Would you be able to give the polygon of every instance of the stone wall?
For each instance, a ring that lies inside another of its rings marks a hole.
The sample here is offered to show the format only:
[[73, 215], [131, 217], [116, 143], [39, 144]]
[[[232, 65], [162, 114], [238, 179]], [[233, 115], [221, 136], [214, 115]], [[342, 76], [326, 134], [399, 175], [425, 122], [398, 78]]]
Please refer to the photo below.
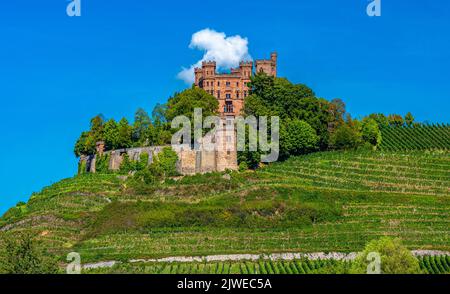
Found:
[[[224, 171], [227, 169], [234, 170], [238, 170], [237, 157], [237, 151], [209, 151], [201, 150], [181, 149], [179, 150], [175, 150], [178, 156], [177, 169], [178, 172], [183, 175], [190, 175], [198, 173], [204, 173], [218, 171]], [[111, 151], [103, 152], [104, 155], [109, 155], [109, 169], [115, 171], [119, 170], [120, 166], [123, 161], [124, 156], [126, 153], [131, 160], [138, 161], [141, 154], [145, 153], [149, 155], [148, 165], [152, 163], [154, 156], [161, 152], [164, 147], [170, 147], [168, 146], [151, 146], [153, 147], [148, 147], [121, 149]], [[80, 172], [87, 172], [96, 173], [96, 161], [97, 155], [80, 156], [80, 166], [84, 162], [87, 170]]]

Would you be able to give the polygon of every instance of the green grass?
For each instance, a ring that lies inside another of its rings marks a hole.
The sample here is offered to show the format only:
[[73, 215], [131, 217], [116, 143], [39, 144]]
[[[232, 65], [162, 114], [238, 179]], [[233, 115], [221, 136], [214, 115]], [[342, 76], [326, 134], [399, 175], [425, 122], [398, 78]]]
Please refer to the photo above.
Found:
[[[192, 176], [155, 185], [145, 185], [128, 180], [122, 180], [113, 174], [85, 174], [59, 182], [32, 196], [26, 207], [12, 208], [0, 221], [0, 225], [12, 225], [9, 231], [28, 230], [33, 232], [50, 252], [64, 260], [67, 252], [80, 251], [83, 262], [144, 258], [241, 253], [305, 252], [330, 251], [348, 252], [361, 250], [368, 241], [384, 236], [399, 237], [409, 249], [450, 250], [450, 158], [447, 152], [327, 152], [297, 157], [284, 162], [271, 164], [254, 172], [232, 173], [231, 180], [224, 179], [220, 173]], [[293, 271], [292, 266], [266, 265], [273, 271]], [[244, 266], [227, 263], [221, 266], [232, 272]]]

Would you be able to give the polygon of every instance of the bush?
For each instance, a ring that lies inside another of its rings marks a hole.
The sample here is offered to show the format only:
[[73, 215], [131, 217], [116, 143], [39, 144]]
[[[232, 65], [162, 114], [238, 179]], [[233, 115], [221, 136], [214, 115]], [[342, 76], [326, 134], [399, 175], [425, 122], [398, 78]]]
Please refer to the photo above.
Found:
[[330, 137], [330, 146], [334, 149], [339, 149], [348, 150], [357, 149], [362, 143], [362, 135], [359, 130], [357, 126], [346, 123], [338, 127], [335, 131]]
[[386, 274], [416, 274], [421, 273], [419, 262], [406, 247], [402, 246], [399, 239], [392, 239], [384, 236], [383, 238], [369, 242], [362, 253], [360, 253], [352, 265], [351, 269], [351, 273], [356, 273], [360, 274], [367, 273], [367, 268], [370, 261], [367, 260], [368, 254], [372, 252], [375, 252], [379, 254], [381, 258], [381, 273]]
[[288, 156], [305, 154], [309, 153], [318, 149], [318, 143], [319, 139], [315, 131], [307, 122], [296, 119], [291, 120], [287, 120], [281, 125], [280, 134], [280, 154], [282, 158], [288, 158]]
[[155, 157], [153, 162], [150, 166], [150, 170], [157, 174], [158, 173], [162, 172], [164, 177], [177, 176], [178, 174], [176, 167], [176, 164], [178, 160], [178, 156], [176, 152], [170, 147], [164, 147], [162, 151], [158, 154]]
[[18, 233], [14, 234], [5, 234], [2, 239], [3, 243], [2, 252], [0, 256], [4, 256], [0, 260], [0, 273], [11, 274], [46, 274], [57, 273], [58, 269], [56, 261], [46, 255], [44, 251], [37, 249], [37, 245], [35, 241], [29, 233]]
[[101, 173], [108, 173], [109, 171], [109, 160], [110, 156], [107, 154], [103, 155], [100, 155], [102, 156], [97, 155], [96, 160], [96, 172]]
[[246, 161], [242, 161], [244, 162], [240, 162], [239, 165], [239, 171], [243, 172], [244, 171], [248, 170], [249, 169], [248, 165]]
[[362, 131], [362, 137], [364, 141], [369, 143], [374, 146], [378, 146], [381, 142], [382, 138], [381, 136], [381, 132], [377, 122], [373, 119], [371, 118], [367, 118], [363, 120]]

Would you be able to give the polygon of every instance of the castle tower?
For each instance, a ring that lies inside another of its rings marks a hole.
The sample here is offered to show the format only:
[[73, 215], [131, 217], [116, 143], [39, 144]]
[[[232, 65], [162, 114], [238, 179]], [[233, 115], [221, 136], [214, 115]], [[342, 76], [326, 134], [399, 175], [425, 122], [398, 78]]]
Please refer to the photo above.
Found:
[[275, 52], [271, 53], [271, 58], [268, 60], [257, 60], [256, 63], [256, 73], [260, 73], [263, 72], [270, 76], [276, 77], [277, 75], [277, 54], [278, 53]]

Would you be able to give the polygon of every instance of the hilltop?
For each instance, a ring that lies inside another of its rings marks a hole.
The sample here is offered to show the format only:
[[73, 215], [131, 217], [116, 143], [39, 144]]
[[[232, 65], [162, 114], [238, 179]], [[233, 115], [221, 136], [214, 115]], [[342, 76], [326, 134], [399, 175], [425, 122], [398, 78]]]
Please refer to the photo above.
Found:
[[271, 164], [255, 171], [220, 173], [170, 178], [163, 182], [149, 185], [115, 174], [85, 174], [61, 181], [33, 195], [27, 203], [11, 209], [0, 220], [2, 234], [27, 230], [39, 238], [49, 253], [59, 256], [62, 261], [70, 251], [80, 252], [83, 262], [155, 258], [173, 256], [189, 256], [241, 253], [308, 252], [353, 252], [362, 250], [366, 242], [382, 236], [399, 237], [409, 249], [450, 250], [449, 230], [450, 200], [450, 158], [448, 152], [402, 152], [341, 151], [337, 152], [322, 152], [291, 158], [287, 161]]

